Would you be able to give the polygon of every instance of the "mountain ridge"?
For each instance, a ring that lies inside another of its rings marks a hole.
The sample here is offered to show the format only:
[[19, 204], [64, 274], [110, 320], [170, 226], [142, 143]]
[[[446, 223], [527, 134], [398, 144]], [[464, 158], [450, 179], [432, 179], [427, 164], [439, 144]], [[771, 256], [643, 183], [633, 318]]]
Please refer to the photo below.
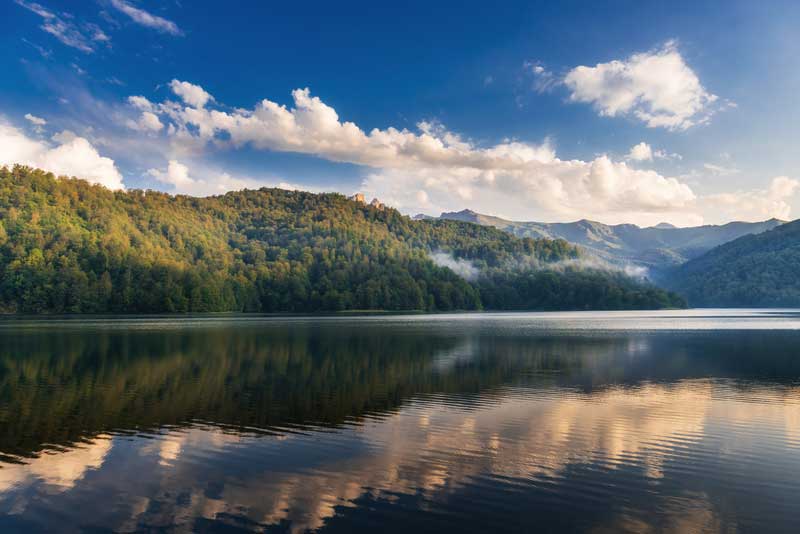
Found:
[[705, 225], [694, 227], [676, 227], [668, 223], [662, 223], [648, 228], [629, 223], [612, 225], [586, 219], [565, 223], [545, 223], [530, 221], [513, 221], [465, 209], [457, 212], [443, 212], [437, 219], [456, 220], [495, 227], [521, 237], [533, 237], [555, 239], [559, 238], [584, 248], [600, 258], [615, 264], [634, 264], [660, 271], [686, 262], [701, 255], [715, 247], [743, 236], [768, 231], [787, 222], [775, 218], [757, 222], [732, 221], [723, 225]]

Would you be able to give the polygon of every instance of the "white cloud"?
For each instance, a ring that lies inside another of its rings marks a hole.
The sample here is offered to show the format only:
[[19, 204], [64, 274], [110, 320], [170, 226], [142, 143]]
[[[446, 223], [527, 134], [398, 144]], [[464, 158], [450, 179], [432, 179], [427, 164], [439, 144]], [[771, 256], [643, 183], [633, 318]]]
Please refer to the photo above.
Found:
[[29, 113], [28, 113], [24, 115], [24, 118], [36, 126], [43, 126], [47, 124], [46, 120], [37, 116], [35, 116]]
[[655, 159], [666, 159], [681, 160], [682, 158], [681, 154], [669, 153], [663, 150], [654, 150], [647, 142], [641, 142], [632, 147], [626, 156], [626, 159], [632, 161], [652, 161]]
[[50, 34], [66, 45], [86, 53], [94, 53], [97, 43], [110, 43], [110, 38], [96, 24], [76, 22], [72, 15], [65, 13], [60, 16], [52, 11], [37, 3], [24, 0], [14, 0], [18, 5], [40, 16], [44, 20], [39, 28]]
[[148, 99], [142, 96], [128, 96], [128, 103], [140, 110], [145, 111], [154, 111], [155, 107]]
[[51, 19], [57, 17], [54, 13], [48, 10], [41, 5], [33, 2], [29, 2], [25, 0], [14, 0], [17, 4], [27, 9], [45, 19]]
[[163, 171], [155, 168], [148, 170], [148, 174], [152, 176], [163, 183], [171, 185], [178, 189], [185, 187], [194, 183], [194, 181], [189, 176], [189, 171], [187, 166], [175, 160], [170, 160], [167, 169]]
[[149, 111], [143, 111], [138, 120], [135, 121], [132, 119], [127, 120], [125, 124], [130, 129], [142, 132], [157, 132], [163, 129], [164, 126], [157, 115]]
[[791, 209], [789, 202], [800, 190], [800, 180], [794, 179], [784, 176], [780, 176], [772, 179], [768, 188], [764, 189], [749, 190], [708, 195], [702, 199], [712, 209], [718, 210], [721, 216], [727, 220], [758, 221], [771, 218], [786, 220], [790, 219]]
[[47, 123], [46, 120], [37, 116], [28, 113], [24, 115], [24, 118], [32, 124], [32, 129], [38, 134], [42, 134], [44, 131], [44, 127]]
[[156, 114], [147, 111], [142, 113], [139, 124], [148, 130], [153, 131], [158, 131], [162, 129], [163, 125]]
[[98, 25], [90, 24], [89, 28], [92, 34], [92, 40], [100, 42], [110, 42], [110, 38]]
[[579, 66], [569, 71], [563, 81], [571, 92], [570, 99], [576, 102], [592, 103], [602, 116], [632, 115], [642, 121], [649, 127], [661, 127], [673, 130], [683, 130], [695, 125], [707, 122], [713, 112], [712, 105], [719, 98], [706, 90], [695, 73], [686, 63], [673, 42], [669, 42], [657, 50], [635, 54], [625, 60], [616, 60], [606, 63], [600, 63], [593, 67]]
[[203, 108], [207, 104], [209, 100], [213, 101], [213, 97], [200, 86], [183, 81], [179, 81], [174, 78], [169, 85], [173, 92], [183, 100], [187, 104], [196, 108]]
[[[268, 185], [261, 181], [245, 178], [235, 177], [229, 174], [209, 167], [205, 165], [192, 165], [198, 172], [190, 171], [189, 166], [176, 160], [170, 160], [165, 169], [151, 168], [146, 173], [159, 181], [170, 186], [173, 193], [200, 196], [216, 195], [235, 190], [241, 190], [246, 188], [255, 189]], [[287, 189], [295, 189], [296, 187], [290, 184], [279, 183], [275, 186]]]
[[9, 124], [0, 122], [0, 165], [22, 164], [44, 169], [59, 175], [75, 176], [114, 189], [123, 189], [122, 177], [111, 158], [101, 156], [88, 140], [65, 131], [53, 137], [53, 144], [29, 138], [22, 132]]
[[154, 15], [142, 9], [135, 7], [128, 2], [123, 0], [111, 0], [111, 5], [115, 8], [129, 17], [135, 22], [143, 26], [151, 28], [164, 33], [179, 36], [184, 34], [177, 25], [173, 22], [160, 16]]
[[640, 143], [632, 147], [627, 157], [632, 160], [637, 161], [653, 161], [653, 151], [650, 145], [644, 142], [640, 142]]
[[[481, 212], [500, 215], [519, 220], [529, 219], [535, 210], [538, 218], [549, 220], [570, 220], [588, 218], [614, 223], [631, 222], [645, 225], [668, 219], [680, 224], [697, 224], [703, 219], [696, 211], [695, 195], [689, 186], [673, 178], [666, 178], [653, 171], [637, 170], [603, 156], [591, 161], [570, 160], [532, 161], [521, 170], [511, 171], [480, 170], [466, 167], [455, 168], [381, 169], [369, 174], [361, 186], [368, 196], [375, 196], [410, 213], [421, 210], [431, 213], [460, 209], [466, 206]], [[420, 201], [420, 197], [426, 201], [424, 206]]]
[[[239, 147], [248, 144], [257, 148], [315, 155], [329, 160], [369, 166], [375, 169], [362, 183], [365, 191], [403, 209], [451, 209], [463, 207], [465, 203], [492, 213], [521, 216], [530, 214], [532, 206], [538, 206], [550, 216], [560, 218], [592, 217], [617, 221], [659, 222], [671, 215], [679, 222], [696, 221], [699, 216], [689, 211], [696, 197], [688, 185], [651, 171], [634, 169], [603, 156], [590, 161], [560, 160], [548, 142], [539, 145], [507, 140], [483, 149], [432, 122], [419, 122], [418, 133], [392, 128], [365, 132], [353, 123], [340, 121], [337, 112], [305, 89], [293, 90], [294, 109], [264, 99], [252, 110], [220, 111], [203, 107], [207, 100], [188, 97], [187, 108], [168, 101], [158, 105], [158, 110], [174, 122], [170, 135], [177, 144], [214, 143], [218, 145]], [[173, 86], [191, 89], [184, 94], [207, 94], [201, 87], [175, 80]], [[218, 133], [227, 133], [223, 142]]]
[[[449, 131], [440, 123], [422, 120], [414, 131], [391, 128], [365, 131], [352, 122], [342, 121], [335, 110], [303, 88], [293, 91], [293, 108], [264, 99], [253, 108], [222, 110], [205, 105], [213, 100], [201, 87], [176, 80], [174, 85], [184, 92], [187, 106], [170, 100], [155, 104], [139, 96], [129, 101], [170, 121], [166, 133], [174, 152], [183, 147], [192, 147], [184, 154], [197, 154], [209, 143], [221, 149], [249, 146], [259, 149], [300, 153], [371, 168], [362, 181], [362, 191], [408, 213], [447, 211], [469, 207], [478, 211], [519, 219], [570, 220], [589, 218], [605, 222], [650, 225], [666, 221], [679, 225], [702, 224], [706, 214], [715, 216], [739, 201], [746, 212], [764, 194], [739, 192], [724, 198], [699, 197], [682, 178], [664, 176], [652, 170], [639, 169], [604, 155], [588, 160], [560, 160], [549, 140], [539, 144], [508, 140], [484, 147]], [[249, 186], [249, 182], [190, 164], [204, 174], [178, 173], [179, 167], [153, 170], [152, 175], [188, 194], [209, 194]], [[680, 158], [645, 144], [652, 158]], [[773, 190], [774, 209], [759, 212], [777, 214], [787, 211]], [[647, 150], [640, 146], [635, 155], [647, 156]]]
[[65, 45], [72, 47], [84, 52], [89, 53], [94, 52], [94, 48], [79, 31], [77, 31], [71, 23], [58, 19], [52, 19], [41, 26], [42, 29], [54, 36]]

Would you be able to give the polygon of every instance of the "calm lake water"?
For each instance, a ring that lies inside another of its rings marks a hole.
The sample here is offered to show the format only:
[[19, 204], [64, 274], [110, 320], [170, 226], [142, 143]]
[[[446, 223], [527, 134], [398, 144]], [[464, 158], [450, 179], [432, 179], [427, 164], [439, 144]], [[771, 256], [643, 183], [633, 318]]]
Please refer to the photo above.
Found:
[[0, 532], [216, 531], [321, 532], [800, 532], [800, 314], [790, 311], [700, 311], [297, 318], [239, 317], [0, 320]]

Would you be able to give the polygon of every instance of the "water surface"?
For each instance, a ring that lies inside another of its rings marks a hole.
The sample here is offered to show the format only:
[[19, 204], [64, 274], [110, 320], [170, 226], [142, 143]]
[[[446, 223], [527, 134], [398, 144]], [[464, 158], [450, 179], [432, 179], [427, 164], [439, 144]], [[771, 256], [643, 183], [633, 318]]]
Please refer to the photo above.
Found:
[[790, 310], [705, 310], [701, 311], [286, 318], [238, 316], [12, 319], [0, 321], [0, 532], [266, 531], [271, 532], [500, 532], [504, 531], [681, 532], [799, 532], [800, 499], [800, 314]]

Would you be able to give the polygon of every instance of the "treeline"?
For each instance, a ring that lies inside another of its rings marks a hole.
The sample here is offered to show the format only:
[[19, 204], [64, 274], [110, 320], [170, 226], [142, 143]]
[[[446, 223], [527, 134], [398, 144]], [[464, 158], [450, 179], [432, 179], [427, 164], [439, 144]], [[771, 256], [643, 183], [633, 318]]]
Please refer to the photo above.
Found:
[[669, 276], [667, 284], [684, 294], [693, 306], [718, 307], [800, 307], [800, 221], [794, 221], [760, 234], [742, 237], [712, 250], [700, 257], [690, 261], [676, 269]]
[[687, 304], [682, 297], [649, 284], [640, 282], [620, 272], [571, 267], [563, 269], [528, 270], [520, 272], [495, 272], [480, 279], [479, 285], [482, 301], [486, 308], [501, 310], [577, 310], [586, 309], [599, 310], [684, 308]]
[[[446, 267], [437, 266], [430, 258], [431, 251], [443, 251], [457, 258], [469, 260], [485, 277], [513, 269], [532, 272], [550, 263], [579, 257], [579, 250], [562, 240], [520, 239], [493, 228], [452, 221], [413, 221], [392, 209], [382, 210], [351, 201], [338, 194], [316, 194], [276, 189], [235, 192], [216, 197], [198, 198], [152, 191], [112, 191], [77, 179], [59, 178], [39, 170], [19, 166], [0, 169], [0, 310], [9, 313], [132, 313], [232, 311], [245, 312], [308, 312], [354, 310], [475, 310], [505, 306], [486, 284], [468, 282]], [[535, 309], [615, 307], [601, 300], [611, 291], [580, 292], [560, 306], [562, 289], [571, 287], [570, 276], [556, 273], [542, 282], [543, 295]], [[641, 307], [661, 307], [664, 296], [657, 290], [629, 280], [620, 285], [618, 277], [597, 272], [592, 280], [638, 294], [644, 291], [659, 296]], [[614, 302], [627, 302], [640, 298], [629, 295]]]

